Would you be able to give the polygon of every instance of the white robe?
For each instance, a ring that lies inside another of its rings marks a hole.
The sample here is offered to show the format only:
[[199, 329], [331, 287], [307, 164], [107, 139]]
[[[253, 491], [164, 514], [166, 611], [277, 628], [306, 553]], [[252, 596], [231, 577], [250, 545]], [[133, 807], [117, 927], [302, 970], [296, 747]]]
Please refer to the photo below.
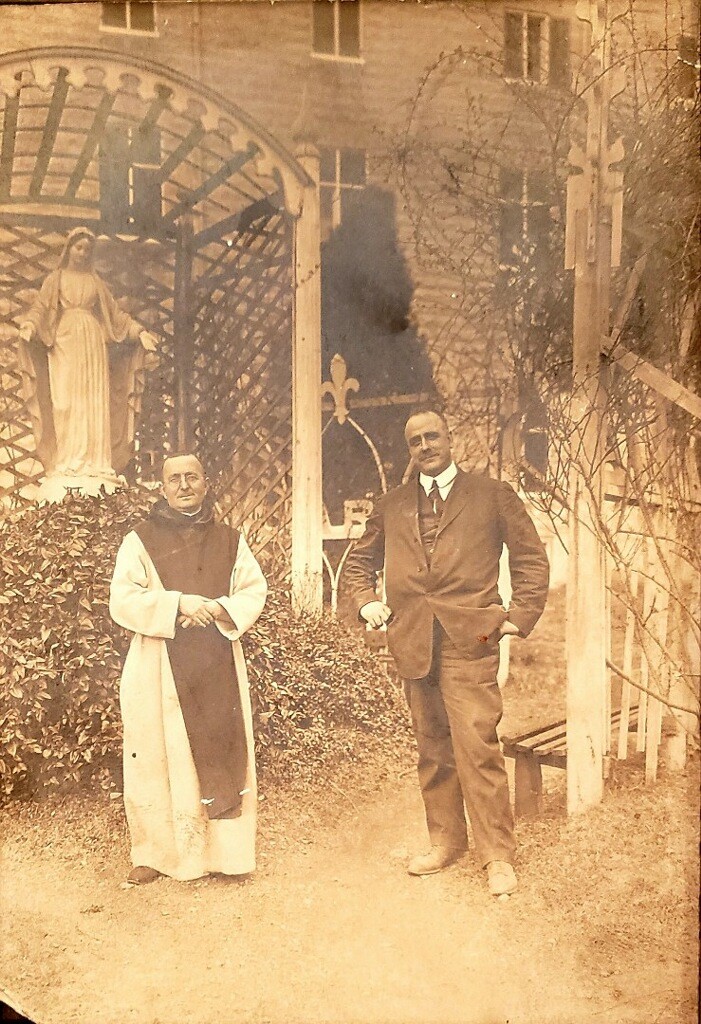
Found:
[[257, 796], [251, 706], [245, 661], [239, 637], [254, 624], [264, 607], [267, 591], [265, 579], [245, 539], [241, 535], [228, 594], [218, 598], [237, 628], [231, 631], [217, 621], [220, 632], [232, 641], [248, 748], [248, 768], [240, 817], [210, 821], [201, 803], [201, 792], [164, 639], [174, 638], [180, 593], [165, 591], [151, 559], [136, 532], [126, 535], [118, 552], [110, 593], [110, 614], [117, 623], [135, 633], [125, 661], [120, 688], [124, 738], [124, 802], [131, 838], [131, 863], [150, 867], [179, 880], [195, 879], [208, 873], [241, 874], [255, 870], [255, 839]]

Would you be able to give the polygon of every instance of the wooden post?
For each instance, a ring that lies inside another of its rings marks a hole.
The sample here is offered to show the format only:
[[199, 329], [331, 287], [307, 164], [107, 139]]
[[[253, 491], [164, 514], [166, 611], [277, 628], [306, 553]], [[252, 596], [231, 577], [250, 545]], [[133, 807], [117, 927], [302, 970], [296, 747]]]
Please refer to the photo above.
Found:
[[604, 716], [607, 705], [606, 636], [606, 565], [599, 524], [603, 498], [602, 462], [606, 441], [605, 431], [606, 381], [600, 355], [600, 334], [608, 335], [610, 268], [618, 246], [612, 239], [619, 236], [620, 203], [616, 192], [621, 178], [609, 166], [623, 157], [621, 142], [608, 146], [608, 111], [613, 88], [609, 59], [609, 40], [605, 4], [592, 0], [580, 5], [581, 16], [592, 24], [592, 65], [586, 97], [588, 107], [586, 151], [574, 145], [568, 159], [582, 171], [568, 180], [566, 266], [575, 270], [569, 496], [569, 567], [567, 596], [567, 812], [580, 812], [601, 801], [603, 794]]
[[[671, 672], [669, 691], [669, 700], [680, 707], [694, 707], [697, 691], [690, 680], [701, 678], [701, 644], [698, 627], [700, 603], [699, 598], [699, 579], [689, 564], [678, 552], [669, 558], [679, 590], [679, 595], [684, 601], [685, 611], [680, 608], [678, 598], [670, 608], [671, 646], [676, 663]], [[688, 736], [698, 734], [698, 724], [694, 715], [687, 712], [675, 710], [668, 713], [663, 744], [664, 763], [669, 770], [681, 770], [686, 766]]]
[[319, 155], [313, 146], [304, 143], [296, 154], [299, 162], [315, 184], [304, 189], [301, 212], [294, 222], [294, 307], [293, 311], [292, 402], [292, 557], [291, 576], [293, 608], [297, 611], [320, 615], [323, 608], [323, 582], [321, 400], [321, 296], [319, 182]]
[[[629, 595], [631, 606], [627, 609], [623, 653], [623, 671], [629, 678], [632, 676], [635, 632], [635, 607], [637, 600], [639, 574], [632, 566], [630, 574], [630, 591]], [[618, 760], [626, 760], [628, 751], [628, 740], [632, 691], [630, 682], [623, 681], [621, 691], [621, 712], [617, 756]]]
[[191, 298], [193, 249], [193, 226], [191, 216], [185, 215], [179, 219], [177, 227], [174, 285], [173, 335], [175, 382], [176, 386], [175, 401], [175, 449], [183, 452], [191, 447], [194, 440], [189, 385], [193, 370], [193, 330]]
[[[650, 612], [645, 624], [645, 655], [649, 663], [648, 681], [650, 688], [668, 699], [669, 687], [669, 667], [666, 654], [668, 630], [669, 590], [670, 584], [661, 561], [658, 545], [665, 549], [667, 544], [661, 539], [656, 541], [649, 537], [648, 542], [650, 572], [653, 597]], [[651, 783], [656, 781], [663, 712], [663, 703], [651, 696], [648, 701], [645, 781]], [[657, 515], [655, 525], [664, 523], [662, 515]], [[662, 530], [655, 529], [658, 536]]]

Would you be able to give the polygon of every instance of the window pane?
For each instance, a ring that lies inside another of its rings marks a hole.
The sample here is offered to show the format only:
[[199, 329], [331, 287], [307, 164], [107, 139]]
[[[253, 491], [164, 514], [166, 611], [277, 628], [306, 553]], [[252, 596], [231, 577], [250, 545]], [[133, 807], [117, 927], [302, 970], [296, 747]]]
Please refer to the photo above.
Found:
[[503, 199], [515, 201], [520, 203], [523, 195], [523, 172], [519, 170], [512, 170], [504, 168], [500, 173], [500, 194]]
[[313, 22], [313, 50], [322, 53], [335, 53], [334, 38], [334, 4], [328, 0], [314, 0], [312, 8]]
[[521, 206], [515, 203], [507, 203], [502, 208], [500, 222], [500, 262], [504, 264], [510, 264], [514, 262], [514, 248], [520, 249], [523, 239], [523, 211]]
[[157, 172], [152, 169], [133, 167], [133, 219], [135, 230], [140, 234], [153, 236], [158, 234], [161, 221], [161, 185], [157, 178]]
[[696, 67], [698, 59], [696, 41], [693, 36], [682, 34], [678, 39], [678, 58], [674, 70], [673, 82], [678, 96], [687, 99], [694, 99], [698, 88], [698, 72]]
[[129, 190], [129, 139], [126, 125], [118, 124], [107, 128], [100, 143], [99, 158], [100, 210], [104, 231], [123, 231], [128, 227], [130, 213]]
[[161, 134], [159, 129], [154, 126], [145, 127], [141, 126], [132, 133], [131, 160], [134, 165], [148, 165], [159, 166], [161, 161]]
[[570, 45], [569, 22], [565, 19], [552, 19], [550, 25], [550, 69], [549, 80], [551, 85], [558, 88], [569, 88], [571, 83], [570, 60]]
[[326, 186], [320, 187], [320, 208], [321, 236], [322, 240], [326, 240], [332, 232], [333, 228], [333, 197], [334, 191], [332, 187]]
[[132, 0], [130, 7], [130, 28], [143, 31], [153, 31], [155, 27], [154, 7], [154, 3], [146, 0]]
[[[548, 437], [546, 431], [531, 428], [525, 431], [523, 439], [523, 453], [526, 461], [543, 476], [546, 476], [548, 465]], [[533, 474], [528, 474], [533, 482]]]
[[547, 244], [551, 223], [549, 208], [544, 205], [537, 205], [529, 207], [528, 215], [528, 240], [537, 247]]
[[102, 14], [101, 21], [102, 25], [112, 27], [123, 28], [127, 27], [127, 3], [102, 2]]
[[544, 205], [548, 204], [550, 195], [549, 183], [547, 178], [543, 171], [533, 170], [529, 172], [527, 187], [529, 203]]
[[359, 0], [336, 0], [336, 5], [338, 9], [339, 29], [339, 54], [346, 56], [359, 56], [360, 50]]
[[320, 180], [323, 182], [335, 183], [336, 177], [336, 150], [327, 148], [320, 147], [319, 151], [320, 157]]
[[506, 77], [519, 78], [523, 76], [522, 35], [522, 15], [514, 13], [506, 13], [505, 18], [504, 51], [504, 73]]
[[541, 78], [542, 59], [541, 54], [541, 43], [543, 22], [543, 18], [535, 16], [528, 15], [527, 22], [527, 77], [529, 80], [539, 82]]
[[364, 185], [366, 181], [365, 160], [365, 150], [342, 149], [340, 163], [340, 179], [342, 184]]
[[341, 190], [341, 223], [347, 223], [353, 217], [354, 213], [362, 211], [362, 203], [365, 192], [361, 189], [355, 189], [346, 188]]

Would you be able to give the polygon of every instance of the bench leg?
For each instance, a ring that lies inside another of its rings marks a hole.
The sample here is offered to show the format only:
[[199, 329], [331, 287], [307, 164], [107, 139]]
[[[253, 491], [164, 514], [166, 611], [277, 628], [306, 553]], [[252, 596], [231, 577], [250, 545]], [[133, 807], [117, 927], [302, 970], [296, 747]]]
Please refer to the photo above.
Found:
[[536, 756], [523, 752], [517, 752], [515, 756], [515, 817], [542, 814], [542, 775], [540, 762]]

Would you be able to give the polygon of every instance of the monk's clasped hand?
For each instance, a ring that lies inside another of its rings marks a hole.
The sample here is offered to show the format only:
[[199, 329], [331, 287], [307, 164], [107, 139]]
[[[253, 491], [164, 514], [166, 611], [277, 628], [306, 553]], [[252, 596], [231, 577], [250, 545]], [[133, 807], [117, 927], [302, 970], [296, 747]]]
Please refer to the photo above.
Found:
[[193, 595], [181, 594], [179, 601], [178, 610], [182, 619], [190, 620], [188, 624], [182, 622], [182, 626], [194, 625], [205, 627], [209, 625], [214, 621], [214, 617], [208, 605], [209, 600], [199, 595]]

